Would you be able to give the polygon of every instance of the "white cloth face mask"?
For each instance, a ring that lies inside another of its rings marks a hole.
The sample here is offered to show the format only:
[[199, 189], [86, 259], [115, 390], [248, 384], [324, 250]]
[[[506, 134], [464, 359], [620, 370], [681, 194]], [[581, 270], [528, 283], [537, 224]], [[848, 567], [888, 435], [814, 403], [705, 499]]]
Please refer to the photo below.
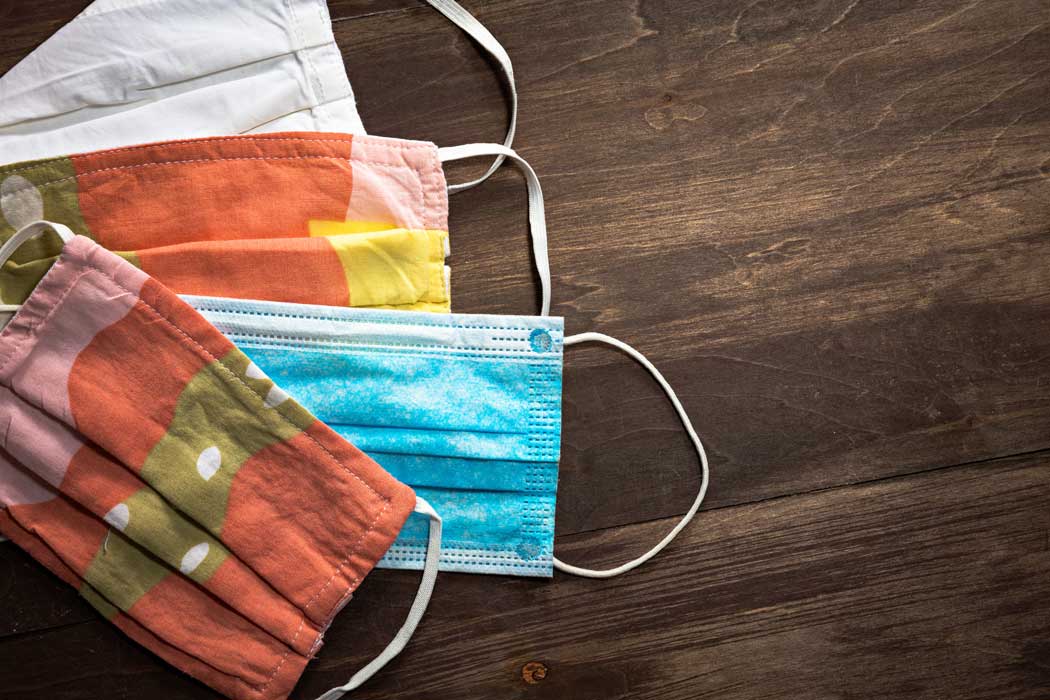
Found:
[[[259, 132], [322, 131], [365, 134], [324, 0], [97, 0], [0, 78], [0, 162], [10, 163], [166, 140]], [[510, 84], [512, 111], [506, 146], [513, 140], [517, 102], [510, 59], [496, 39], [454, 0], [427, 0], [495, 58]], [[482, 182], [502, 160], [502, 156], [480, 180], [449, 188], [454, 191]]]

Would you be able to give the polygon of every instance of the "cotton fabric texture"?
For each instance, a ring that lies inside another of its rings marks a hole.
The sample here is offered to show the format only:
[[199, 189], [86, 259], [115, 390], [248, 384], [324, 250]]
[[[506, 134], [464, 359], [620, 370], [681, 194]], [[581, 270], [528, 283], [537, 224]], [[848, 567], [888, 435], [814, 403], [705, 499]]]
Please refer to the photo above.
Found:
[[[254, 363], [341, 436], [355, 444], [432, 504], [445, 521], [440, 570], [525, 576], [551, 576], [560, 437], [563, 320], [555, 317], [389, 312], [189, 296], [184, 298], [251, 358]], [[426, 550], [426, 523], [413, 517], [380, 563], [380, 567], [420, 569]]]
[[146, 273], [79, 235], [67, 242], [57, 261], [0, 336], [0, 531], [73, 587], [121, 630], [172, 664], [235, 700], [273, 700], [286, 697], [318, 647], [333, 617], [394, 540], [417, 501], [412, 491], [300, 406], [195, 311]]
[[280, 131], [330, 131], [364, 134], [339, 48], [335, 44], [326, 0], [97, 0], [0, 78], [0, 151], [6, 163], [170, 139]]
[[[60, 223], [116, 252], [154, 278], [178, 292], [336, 305], [391, 307], [410, 310], [449, 311], [448, 255], [446, 182], [434, 144], [349, 134], [284, 133], [164, 142], [0, 166], [0, 240], [6, 240], [25, 224], [43, 218]], [[27, 242], [5, 266], [0, 286], [3, 303], [20, 303], [59, 254], [54, 237]]]

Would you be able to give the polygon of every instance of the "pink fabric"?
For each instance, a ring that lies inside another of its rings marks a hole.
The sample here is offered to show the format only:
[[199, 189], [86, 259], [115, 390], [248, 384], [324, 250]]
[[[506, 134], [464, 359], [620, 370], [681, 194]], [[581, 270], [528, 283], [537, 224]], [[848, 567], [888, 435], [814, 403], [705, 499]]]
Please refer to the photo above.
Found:
[[[51, 269], [20, 311], [0, 334], [0, 338], [18, 337], [17, 342], [4, 342], [0, 351], [0, 383], [10, 386], [51, 414], [69, 422], [73, 421], [68, 392], [68, 382], [72, 363], [99, 331], [124, 317], [138, 300], [138, 291], [148, 278], [145, 273], [99, 247], [89, 239], [79, 236], [66, 244], [65, 254]], [[69, 257], [80, 257], [112, 275], [127, 291], [114, 294], [112, 285], [97, 271], [89, 267], [65, 264]], [[68, 305], [94, 309], [92, 314], [58, 313]], [[37, 337], [36, 330], [46, 321], [50, 326], [47, 333]]]

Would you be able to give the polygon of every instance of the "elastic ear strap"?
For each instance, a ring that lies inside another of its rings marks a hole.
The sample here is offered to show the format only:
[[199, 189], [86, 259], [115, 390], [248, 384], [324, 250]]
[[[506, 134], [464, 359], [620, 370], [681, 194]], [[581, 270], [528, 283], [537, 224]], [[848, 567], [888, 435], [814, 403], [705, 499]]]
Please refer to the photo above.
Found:
[[[19, 247], [29, 240], [49, 230], [53, 231], [66, 243], [76, 235], [69, 228], [62, 224], [45, 221], [37, 221], [24, 226], [19, 230], [0, 247], [0, 269], [4, 266]], [[5, 304], [0, 304], [0, 313], [8, 313], [17, 312], [21, 305]]]
[[336, 700], [366, 682], [404, 649], [416, 629], [428, 606], [434, 587], [438, 569], [442, 535], [442, 519], [427, 501], [417, 495], [416, 505], [414, 511], [428, 516], [430, 520], [427, 550], [421, 581], [409, 613], [402, 627], [384, 650], [368, 664], [362, 668], [344, 685], [333, 688], [319, 696], [317, 700]]
[[592, 578], [610, 578], [631, 570], [646, 562], [665, 548], [693, 518], [705, 497], [709, 481], [709, 469], [707, 456], [703, 446], [676, 394], [658, 370], [639, 352], [624, 342], [600, 333], [588, 332], [566, 337], [563, 342], [567, 346], [587, 342], [601, 342], [622, 350], [646, 368], [659, 384], [669, 398], [694, 446], [699, 457], [701, 469], [701, 483], [697, 496], [688, 511], [669, 533], [656, 545], [640, 557], [615, 568], [603, 570], [595, 570], [577, 567], [563, 562], [555, 557], [553, 561], [554, 567], [560, 571], [578, 576]]
[[543, 194], [538, 177], [532, 167], [512, 149], [498, 144], [467, 144], [461, 146], [438, 148], [439, 159], [442, 163], [467, 158], [497, 154], [511, 159], [525, 175], [528, 197], [530, 232], [537, 271], [540, 278], [542, 295], [541, 316], [549, 316], [551, 300], [551, 281], [548, 252], [548, 241]]
[[[513, 142], [517, 124], [518, 100], [513, 69], [509, 55], [496, 38], [475, 18], [454, 0], [427, 0], [428, 3], [467, 33], [495, 59], [506, 77], [511, 101], [509, 123], [503, 145], [509, 148]], [[489, 154], [498, 156], [494, 162], [482, 176], [469, 182], [449, 186], [448, 191], [453, 194], [474, 187], [489, 178], [502, 164], [506, 156], [502, 154]]]

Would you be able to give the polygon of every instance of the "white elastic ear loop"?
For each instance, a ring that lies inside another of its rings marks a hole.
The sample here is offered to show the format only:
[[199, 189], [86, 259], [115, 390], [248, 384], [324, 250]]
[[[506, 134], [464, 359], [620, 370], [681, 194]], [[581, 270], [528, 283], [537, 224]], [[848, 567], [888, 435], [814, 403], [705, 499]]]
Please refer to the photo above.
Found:
[[[0, 247], [0, 268], [2, 268], [19, 247], [27, 241], [49, 230], [53, 231], [66, 243], [76, 235], [69, 228], [62, 224], [45, 221], [37, 221], [24, 226], [19, 230]], [[0, 304], [0, 313], [15, 313], [21, 308], [21, 304]]]
[[538, 177], [532, 167], [512, 149], [498, 144], [467, 144], [459, 146], [439, 148], [437, 152], [441, 163], [474, 157], [497, 154], [510, 158], [525, 175], [528, 197], [530, 233], [537, 272], [540, 278], [542, 295], [541, 316], [549, 316], [551, 300], [551, 281], [548, 251], [548, 241], [543, 194]]
[[[511, 103], [509, 124], [503, 144], [507, 149], [512, 145], [516, 130], [518, 107], [518, 100], [513, 69], [509, 55], [496, 38], [475, 18], [454, 0], [427, 0], [428, 3], [467, 33], [497, 61], [507, 80]], [[481, 177], [465, 183], [449, 186], [448, 191], [453, 194], [474, 187], [489, 178], [503, 163], [506, 154], [487, 154], [499, 156]]]
[[428, 516], [430, 520], [427, 550], [421, 581], [417, 593], [405, 622], [388, 646], [374, 659], [355, 674], [346, 684], [328, 690], [316, 700], [336, 700], [366, 682], [404, 649], [427, 609], [436, 580], [442, 535], [442, 519], [427, 501], [417, 495], [414, 511]]
[[601, 342], [615, 347], [623, 351], [645, 367], [661, 386], [674, 407], [699, 456], [701, 468], [701, 483], [697, 496], [688, 511], [669, 533], [657, 544], [646, 553], [635, 559], [615, 568], [603, 570], [593, 570], [567, 564], [555, 557], [553, 561], [554, 567], [560, 571], [578, 576], [592, 578], [610, 578], [634, 569], [647, 561], [664, 549], [692, 519], [698, 510], [705, 496], [709, 481], [709, 469], [707, 456], [703, 446], [676, 394], [662, 375], [641, 353], [625, 343], [602, 333], [587, 332], [566, 337], [563, 342], [567, 346], [588, 342]]

